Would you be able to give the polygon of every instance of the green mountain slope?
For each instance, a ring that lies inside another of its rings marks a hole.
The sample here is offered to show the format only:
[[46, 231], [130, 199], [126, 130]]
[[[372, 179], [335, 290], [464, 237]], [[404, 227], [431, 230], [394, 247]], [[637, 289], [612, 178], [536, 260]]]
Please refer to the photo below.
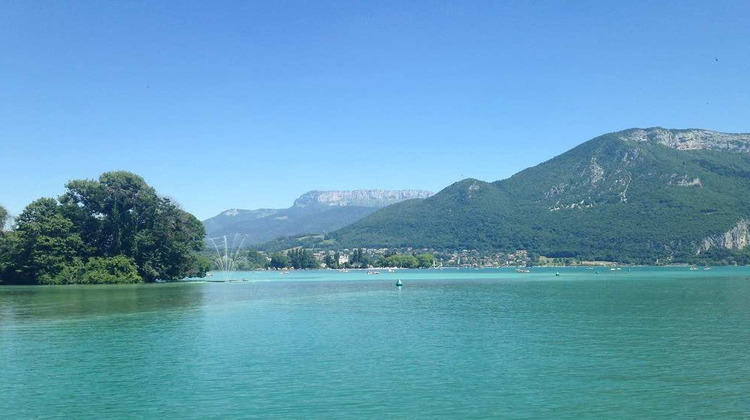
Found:
[[492, 183], [469, 179], [458, 182], [427, 199], [410, 201], [390, 206], [331, 235], [341, 246], [399, 246], [512, 250], [525, 249], [549, 256], [649, 262], [657, 258], [684, 258], [712, 248], [741, 248], [749, 241], [746, 220], [750, 214], [750, 135], [717, 133], [705, 130], [670, 130], [653, 128], [628, 130], [600, 136], [548, 161], [503, 180]]

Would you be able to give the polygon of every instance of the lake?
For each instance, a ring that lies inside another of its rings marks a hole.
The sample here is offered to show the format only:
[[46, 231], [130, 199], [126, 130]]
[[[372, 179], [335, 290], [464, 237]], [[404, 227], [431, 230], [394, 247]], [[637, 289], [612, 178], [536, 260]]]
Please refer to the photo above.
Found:
[[[748, 418], [750, 407], [750, 269], [730, 267], [691, 271], [686, 267], [627, 269], [535, 268], [529, 273], [516, 273], [512, 269], [380, 271], [376, 276], [363, 271], [251, 272], [216, 274], [209, 280], [235, 279], [244, 281], [220, 283], [204, 282], [118, 286], [0, 287], [0, 415], [4, 418], [217, 418], [575, 418]], [[398, 278], [405, 284], [400, 290], [393, 286]]]

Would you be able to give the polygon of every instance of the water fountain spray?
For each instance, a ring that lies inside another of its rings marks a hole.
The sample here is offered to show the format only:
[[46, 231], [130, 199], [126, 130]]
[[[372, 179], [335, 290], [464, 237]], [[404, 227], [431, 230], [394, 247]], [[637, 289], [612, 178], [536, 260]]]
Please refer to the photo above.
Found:
[[[239, 260], [239, 255], [246, 236], [242, 236], [235, 234], [230, 243], [226, 235], [216, 238], [208, 238], [213, 245], [216, 252], [216, 258], [214, 259], [214, 263], [217, 269], [224, 272], [232, 271], [236, 270], [236, 264]], [[240, 237], [239, 244], [237, 244], [238, 237]], [[219, 244], [217, 244], [217, 240], [219, 240]], [[221, 244], [223, 247], [219, 248]]]

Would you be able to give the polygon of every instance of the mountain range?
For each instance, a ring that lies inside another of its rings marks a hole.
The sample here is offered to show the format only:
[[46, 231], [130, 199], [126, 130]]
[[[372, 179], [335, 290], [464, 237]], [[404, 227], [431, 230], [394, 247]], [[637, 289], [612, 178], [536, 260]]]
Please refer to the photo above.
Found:
[[467, 179], [457, 182], [428, 198], [406, 201], [386, 207], [329, 235], [341, 247], [423, 247], [441, 249], [493, 249], [509, 251], [523, 249], [546, 256], [652, 263], [657, 261], [682, 260], [719, 250], [741, 250], [750, 242], [750, 135], [723, 133], [699, 129], [673, 130], [656, 127], [644, 129], [631, 129], [594, 138], [548, 161], [496, 182]]
[[432, 196], [431, 192], [419, 190], [357, 190], [353, 191], [310, 191], [297, 198], [289, 209], [267, 209], [249, 210], [231, 209], [204, 221], [208, 238], [239, 235], [245, 237], [244, 245], [260, 244], [281, 237], [312, 233], [325, 233], [344, 227], [386, 206], [410, 199], [422, 199]]

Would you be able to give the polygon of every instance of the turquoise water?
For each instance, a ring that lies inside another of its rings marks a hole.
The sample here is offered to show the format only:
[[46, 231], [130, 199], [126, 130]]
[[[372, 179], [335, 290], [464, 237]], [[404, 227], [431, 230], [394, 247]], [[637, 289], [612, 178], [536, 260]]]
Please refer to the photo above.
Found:
[[[690, 271], [685, 268], [595, 270], [577, 269], [534, 269], [526, 275], [509, 270], [418, 270], [368, 275], [364, 272], [233, 273], [227, 277], [217, 273], [210, 280], [235, 279], [243, 282], [160, 284], [133, 286], [0, 287], [0, 418], [158, 418], [256, 417], [261, 418], [649, 418], [748, 418], [750, 409], [750, 268], [736, 268]], [[392, 286], [397, 278], [405, 282], [401, 291]]]

